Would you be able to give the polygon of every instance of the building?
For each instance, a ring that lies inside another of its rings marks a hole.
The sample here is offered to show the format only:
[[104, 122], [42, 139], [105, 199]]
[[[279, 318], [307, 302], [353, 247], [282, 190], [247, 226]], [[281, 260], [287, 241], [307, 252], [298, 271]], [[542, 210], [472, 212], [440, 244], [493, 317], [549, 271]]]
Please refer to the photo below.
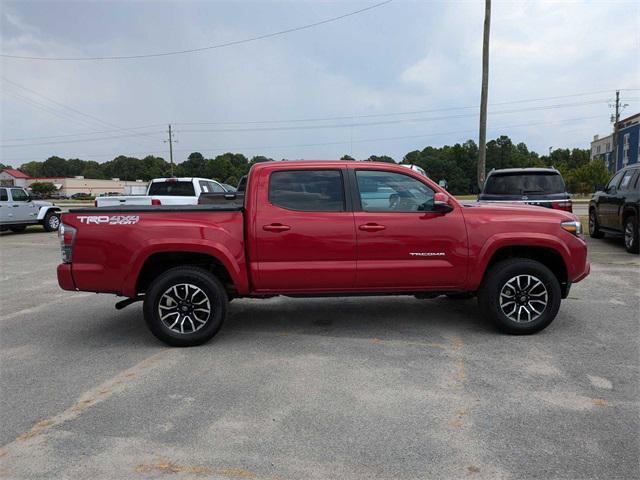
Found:
[[31, 177], [22, 172], [13, 169], [5, 168], [0, 174], [0, 184], [10, 186], [17, 186], [28, 188], [32, 183], [41, 182], [46, 182], [53, 183], [59, 192], [65, 195], [70, 196], [77, 193], [83, 193], [95, 196], [109, 192], [121, 194], [145, 194], [147, 183], [141, 180], [131, 181], [122, 181], [117, 178], [109, 179], [86, 179], [82, 176], [70, 177]]
[[5, 186], [16, 186], [26, 188], [27, 184], [27, 181], [30, 177], [26, 174], [18, 170], [10, 168], [4, 168], [0, 173], [0, 185]]
[[638, 163], [640, 151], [640, 113], [638, 113], [617, 122], [615, 130], [616, 140], [616, 156], [617, 160], [615, 169], [616, 171], [628, 165]]
[[596, 134], [591, 144], [591, 148], [590, 159], [593, 160], [598, 159], [603, 161], [605, 165], [610, 171], [614, 171], [613, 152], [613, 141], [614, 135], [611, 134], [601, 138]]

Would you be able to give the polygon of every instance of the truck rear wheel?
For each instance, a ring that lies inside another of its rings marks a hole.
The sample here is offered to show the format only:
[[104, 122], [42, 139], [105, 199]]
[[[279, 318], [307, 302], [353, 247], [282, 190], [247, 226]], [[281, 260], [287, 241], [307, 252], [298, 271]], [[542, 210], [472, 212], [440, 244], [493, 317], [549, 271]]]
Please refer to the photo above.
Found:
[[165, 272], [154, 281], [146, 293], [143, 307], [145, 320], [150, 330], [158, 339], [171, 346], [184, 347], [200, 345], [211, 339], [219, 330], [226, 315], [227, 301], [226, 291], [216, 277], [203, 269], [195, 267], [176, 267]]
[[559, 309], [561, 300], [561, 291], [559, 281], [555, 276], [545, 265], [530, 259], [515, 258], [502, 261], [496, 264], [488, 271], [478, 294], [478, 301], [481, 312], [486, 319], [491, 321], [503, 332], [513, 334], [533, 334], [547, 327], [555, 318]]

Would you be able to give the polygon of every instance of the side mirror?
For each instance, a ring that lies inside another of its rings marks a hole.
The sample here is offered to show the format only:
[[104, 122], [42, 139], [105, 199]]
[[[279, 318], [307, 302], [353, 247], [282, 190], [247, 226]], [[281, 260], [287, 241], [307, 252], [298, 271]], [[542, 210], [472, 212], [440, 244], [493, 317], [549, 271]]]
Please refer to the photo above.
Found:
[[28, 195], [27, 198], [27, 202], [31, 202], [33, 201], [33, 197], [30, 195]]
[[440, 192], [436, 192], [434, 196], [434, 203], [432, 211], [436, 213], [447, 214], [453, 210], [453, 206], [449, 202], [449, 198], [445, 194]]
[[596, 183], [598, 184], [595, 184], [595, 191], [604, 191], [605, 189], [605, 184], [600, 183]]

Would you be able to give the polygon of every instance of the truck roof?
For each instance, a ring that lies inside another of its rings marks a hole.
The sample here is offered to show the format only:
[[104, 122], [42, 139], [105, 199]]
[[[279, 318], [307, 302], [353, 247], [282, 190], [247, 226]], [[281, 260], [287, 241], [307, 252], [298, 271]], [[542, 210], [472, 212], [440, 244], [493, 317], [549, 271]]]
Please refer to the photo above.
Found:
[[391, 166], [401, 166], [397, 163], [379, 162], [375, 162], [359, 160], [296, 160], [292, 161], [274, 161], [257, 163], [251, 168], [260, 169], [272, 166], [301, 167], [315, 166], [318, 167], [340, 167], [357, 165], [368, 166], [388, 167]]
[[517, 168], [495, 169], [491, 170], [488, 175], [494, 174], [523, 173], [559, 173], [557, 169], [551, 167], [547, 168], [539, 167], [527, 167], [523, 168]]

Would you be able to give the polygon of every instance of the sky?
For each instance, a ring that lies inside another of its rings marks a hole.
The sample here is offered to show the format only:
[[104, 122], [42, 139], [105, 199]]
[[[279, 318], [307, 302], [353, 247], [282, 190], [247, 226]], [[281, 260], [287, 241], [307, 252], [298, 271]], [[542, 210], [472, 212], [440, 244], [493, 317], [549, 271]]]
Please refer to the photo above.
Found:
[[[117, 60], [35, 60], [0, 57], [0, 162], [15, 166], [54, 155], [106, 162], [121, 154], [139, 157], [151, 154], [169, 158], [166, 127], [171, 122], [174, 133], [174, 161], [181, 162], [194, 150], [208, 158], [229, 151], [281, 159], [336, 159], [346, 154], [362, 160], [372, 155], [390, 155], [399, 162], [408, 151], [478, 139], [484, 1], [395, 1], [322, 25], [250, 42], [188, 54]], [[588, 148], [594, 134], [608, 135], [615, 89], [622, 89], [623, 117], [640, 111], [640, 1], [493, 1], [491, 19], [488, 140], [504, 134], [542, 154], [553, 148]], [[247, 39], [318, 22], [370, 7], [382, 1], [196, 1], [1, 2], [0, 7], [0, 54], [7, 55], [65, 58], [142, 55], [198, 48]]]

